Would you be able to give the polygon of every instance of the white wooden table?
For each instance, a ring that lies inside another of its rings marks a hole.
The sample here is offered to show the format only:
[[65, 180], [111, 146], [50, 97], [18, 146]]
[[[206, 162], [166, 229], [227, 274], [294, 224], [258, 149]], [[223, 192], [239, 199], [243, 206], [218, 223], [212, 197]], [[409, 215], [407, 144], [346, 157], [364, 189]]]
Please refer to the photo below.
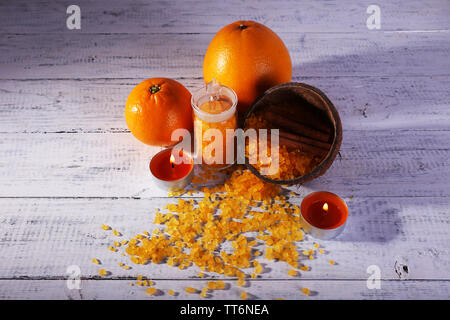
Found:
[[[127, 272], [118, 266], [128, 259], [106, 249], [114, 237], [100, 228], [103, 223], [110, 225], [129, 237], [145, 230], [152, 231], [153, 210], [173, 201], [151, 184], [148, 169], [148, 159], [158, 150], [139, 143], [128, 130], [124, 118], [124, 102], [134, 85], [147, 78], [161, 76], [175, 78], [192, 91], [202, 85], [202, 60], [209, 42], [220, 28], [239, 19], [256, 20], [268, 26], [280, 35], [290, 51], [294, 66], [293, 81], [305, 82], [321, 88], [335, 104], [341, 115], [344, 131], [341, 155], [325, 175], [300, 187], [294, 202], [299, 203], [306, 194], [316, 190], [328, 190], [344, 197], [350, 208], [349, 224], [343, 234], [335, 241], [320, 241], [327, 255], [307, 263], [312, 269], [295, 279], [287, 275], [288, 266], [283, 263], [267, 263], [269, 271], [251, 282], [247, 290], [253, 298], [322, 299], [450, 299], [450, 1], [444, 0], [376, 1], [381, 10], [381, 30], [369, 30], [366, 25], [371, 0], [291, 1], [158, 1], [74, 1], [81, 9], [81, 30], [68, 30], [66, 24], [68, 1], [10, 1], [0, 2], [0, 299], [93, 299], [174, 299], [166, 294], [156, 297], [149, 297], [142, 288], [128, 285], [139, 273], [153, 279], [159, 289], [174, 289], [180, 293], [175, 299], [198, 298], [183, 291], [186, 286], [201, 287], [208, 279], [198, 279], [196, 266], [182, 271], [164, 264], [135, 266]], [[81, 290], [67, 288], [67, 268], [72, 265], [80, 266]], [[369, 265], [377, 265], [381, 271], [381, 289], [367, 289]], [[239, 291], [234, 280], [223, 277], [232, 287], [214, 294], [215, 299], [239, 299]], [[102, 279], [97, 278], [98, 266], [90, 262], [93, 257], [100, 259], [111, 275]], [[301, 287], [309, 287], [313, 294], [309, 297], [300, 294]], [[312, 247], [313, 239], [308, 238], [299, 249]], [[328, 258], [335, 260], [337, 265], [327, 263]]]

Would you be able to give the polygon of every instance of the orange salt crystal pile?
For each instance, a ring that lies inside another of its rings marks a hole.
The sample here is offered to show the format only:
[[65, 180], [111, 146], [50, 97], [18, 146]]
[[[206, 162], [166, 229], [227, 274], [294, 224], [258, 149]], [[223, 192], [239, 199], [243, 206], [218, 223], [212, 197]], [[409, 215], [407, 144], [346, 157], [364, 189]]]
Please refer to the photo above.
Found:
[[[303, 240], [302, 222], [299, 206], [291, 203], [282, 195], [280, 186], [262, 181], [248, 170], [241, 167], [235, 167], [225, 182], [216, 186], [200, 188], [204, 195], [201, 199], [184, 199], [180, 198], [164, 207], [164, 211], [156, 210], [154, 223], [161, 226], [151, 233], [146, 232], [136, 235], [127, 242], [120, 242], [126, 247], [125, 251], [134, 264], [162, 263], [182, 269], [195, 265], [201, 269], [199, 277], [205, 276], [203, 272], [212, 272], [230, 277], [237, 277], [237, 286], [244, 286], [246, 277], [255, 278], [264, 271], [262, 266], [255, 258], [264, 255], [265, 259], [283, 261], [293, 268], [288, 275], [295, 276], [298, 270], [308, 270], [307, 266], [298, 266], [299, 256], [296, 242]], [[203, 291], [190, 287], [184, 288], [187, 293], [199, 293], [205, 298], [208, 290], [226, 289], [225, 281], [209, 281]], [[206, 171], [203, 177], [208, 181], [213, 173]], [[304, 250], [304, 254], [311, 257], [315, 250]], [[241, 269], [252, 268], [249, 274]], [[138, 280], [142, 280], [142, 276], [138, 276]], [[186, 191], [180, 191], [182, 195]]]
[[[267, 246], [265, 256], [269, 260], [277, 259], [285, 262], [297, 269], [299, 256], [294, 242], [303, 240], [303, 235], [299, 207], [287, 202], [285, 197], [279, 195], [281, 187], [260, 180], [248, 170], [239, 169], [234, 171], [225, 183], [211, 188], [203, 188], [204, 198], [200, 201], [178, 199], [178, 203], [172, 203], [166, 206], [168, 213], [156, 212], [154, 223], [163, 225], [165, 229], [147, 236], [138, 235], [129, 241], [126, 251], [133, 263], [142, 264], [149, 262], [156, 263], [166, 262], [169, 266], [176, 266], [182, 269], [194, 264], [204, 271], [213, 272], [241, 279], [245, 278], [245, 273], [239, 269], [254, 266], [256, 275], [264, 270], [252, 253], [252, 248], [264, 242]], [[229, 252], [218, 250], [226, 242], [230, 242], [233, 250]], [[250, 241], [246, 233], [257, 233], [256, 240]]]
[[[321, 157], [295, 149], [289, 149], [283, 145], [278, 144], [278, 154], [271, 152], [271, 145], [270, 130], [267, 134], [268, 139], [267, 144], [258, 145], [258, 141], [254, 141], [250, 140], [246, 145], [246, 154], [250, 160], [249, 154], [258, 154], [258, 152], [265, 154], [270, 159], [271, 163], [278, 162], [280, 168], [275, 173], [271, 173], [266, 177], [276, 180], [290, 180], [306, 174], [313, 170], [321, 161]], [[261, 129], [266, 129], [270, 128], [269, 124], [265, 121], [261, 115], [253, 114], [246, 121], [246, 128], [251, 128], [256, 130]], [[258, 157], [256, 164], [251, 163], [259, 172], [263, 168], [270, 165], [262, 162]], [[264, 148], [261, 150], [257, 149], [259, 148]]]

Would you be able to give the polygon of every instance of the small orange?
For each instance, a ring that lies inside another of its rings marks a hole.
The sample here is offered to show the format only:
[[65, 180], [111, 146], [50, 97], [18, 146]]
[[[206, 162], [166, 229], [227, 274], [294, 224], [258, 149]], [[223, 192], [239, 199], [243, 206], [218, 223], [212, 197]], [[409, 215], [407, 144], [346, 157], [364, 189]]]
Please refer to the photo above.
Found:
[[213, 38], [208, 48], [204, 59], [203, 68], [204, 79], [206, 84], [214, 78], [222, 84], [232, 88], [238, 96], [238, 110], [242, 112], [246, 110], [256, 98], [269, 88], [278, 84], [291, 81], [292, 72], [292, 62], [288, 51], [283, 42], [276, 33], [262, 24], [252, 21], [237, 21], [222, 28]]
[[163, 78], [152, 78], [143, 81], [133, 88], [126, 101], [125, 116], [128, 128], [137, 139], [147, 144], [157, 146], [168, 146], [174, 144], [179, 141], [171, 141], [172, 132], [177, 129], [186, 129], [192, 132], [193, 122], [191, 104], [191, 94], [183, 85], [173, 79]]

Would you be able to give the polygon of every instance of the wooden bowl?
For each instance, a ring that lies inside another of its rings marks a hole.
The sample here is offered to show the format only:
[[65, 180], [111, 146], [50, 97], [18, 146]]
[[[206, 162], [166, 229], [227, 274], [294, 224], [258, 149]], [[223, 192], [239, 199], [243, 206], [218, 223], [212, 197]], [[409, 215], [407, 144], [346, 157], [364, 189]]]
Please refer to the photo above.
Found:
[[[287, 111], [302, 115], [301, 122], [310, 121], [310, 126], [327, 126], [326, 130], [329, 132], [327, 143], [329, 147], [322, 158], [319, 164], [308, 173], [290, 180], [283, 180], [271, 179], [261, 174], [254, 166], [249, 163], [248, 157], [246, 157], [246, 166], [256, 175], [265, 181], [278, 184], [287, 185], [297, 184], [307, 182], [324, 174], [334, 161], [339, 151], [342, 140], [342, 124], [338, 112], [332, 103], [323, 92], [312, 86], [302, 83], [296, 83], [292, 82], [278, 85], [269, 89], [262, 95], [256, 99], [247, 111], [242, 120], [242, 128], [245, 128], [246, 121], [253, 113], [263, 110], [271, 110], [278, 113], [282, 113]], [[300, 121], [298, 116], [289, 117], [291, 121]]]

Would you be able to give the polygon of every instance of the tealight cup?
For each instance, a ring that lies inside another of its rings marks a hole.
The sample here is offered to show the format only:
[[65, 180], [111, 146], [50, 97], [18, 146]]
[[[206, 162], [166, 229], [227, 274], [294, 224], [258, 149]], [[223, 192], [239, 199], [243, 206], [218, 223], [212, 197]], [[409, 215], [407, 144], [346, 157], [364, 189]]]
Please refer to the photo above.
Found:
[[348, 208], [344, 200], [332, 192], [319, 191], [310, 194], [303, 199], [300, 209], [305, 231], [312, 235], [315, 238], [324, 240], [328, 240], [336, 237], [344, 230], [348, 215]]
[[177, 190], [182, 189], [191, 182], [193, 175], [193, 169], [194, 165], [192, 157], [189, 152], [177, 150], [173, 148], [165, 149], [156, 154], [150, 161], [149, 168], [154, 181], [159, 188], [167, 190]]

